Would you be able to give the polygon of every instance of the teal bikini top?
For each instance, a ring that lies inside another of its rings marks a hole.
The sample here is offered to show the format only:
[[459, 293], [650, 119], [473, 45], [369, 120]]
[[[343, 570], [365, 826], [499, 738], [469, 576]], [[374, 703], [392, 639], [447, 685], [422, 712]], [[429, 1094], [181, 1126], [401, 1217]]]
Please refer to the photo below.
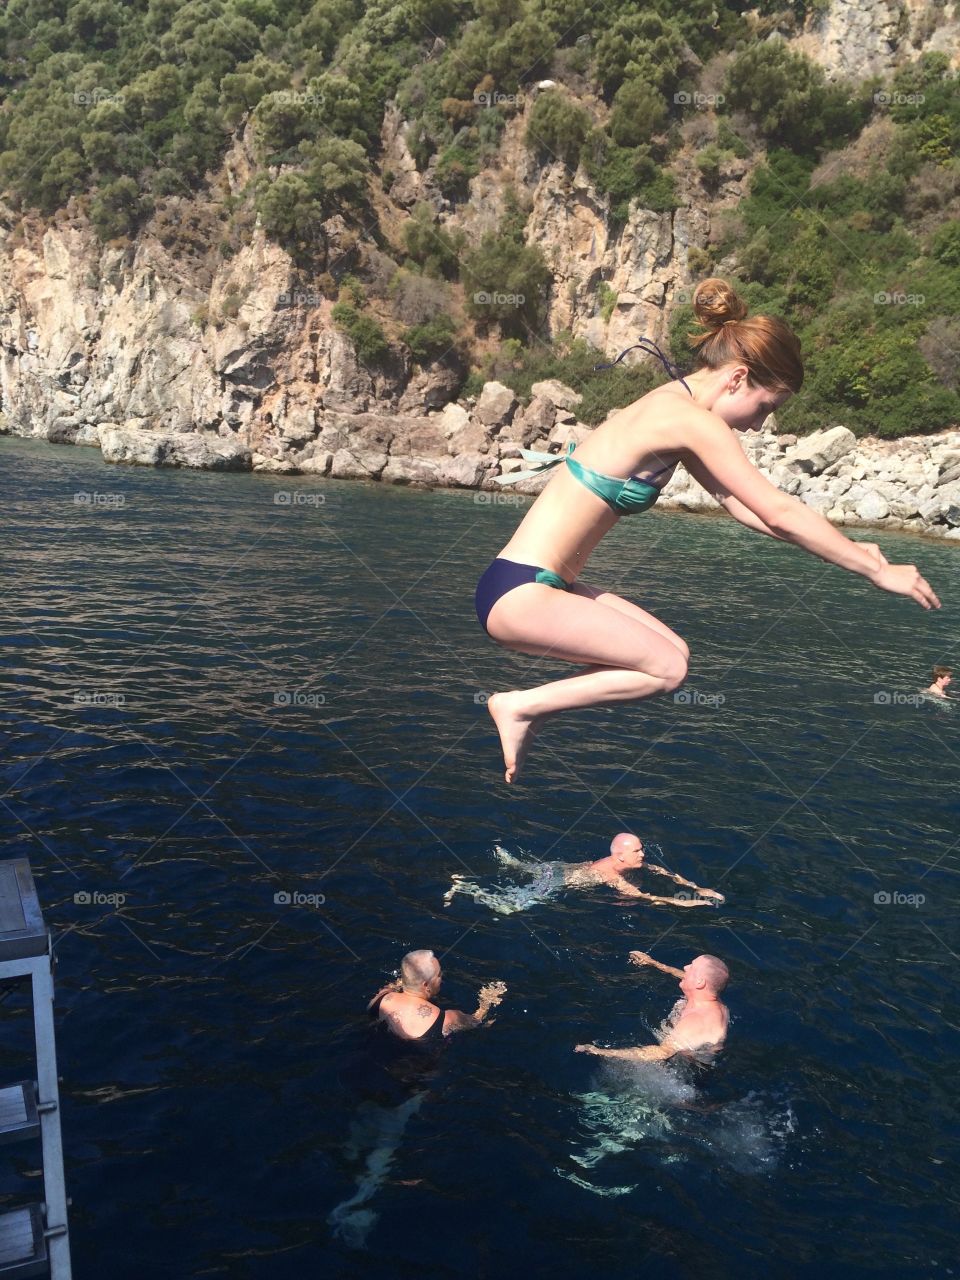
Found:
[[[544, 453], [520, 448], [521, 457], [538, 465], [533, 469], [493, 478], [496, 484], [507, 485], [536, 476], [564, 462], [578, 481], [598, 496], [613, 510], [622, 514], [634, 514], [647, 510], [655, 504], [662, 489], [648, 480], [635, 476], [624, 479], [605, 475], [582, 465], [571, 456], [576, 445], [570, 442], [565, 455]], [[693, 392], [677, 367], [665, 356], [656, 343], [644, 337], [637, 343], [623, 351], [613, 362], [595, 365], [594, 371], [612, 368], [620, 362], [629, 351], [639, 348], [655, 354], [671, 377], [678, 379], [693, 398]], [[678, 463], [670, 463], [653, 473], [653, 478], [673, 469]]]
[[[506, 485], [539, 475], [564, 462], [574, 477], [589, 490], [598, 496], [613, 510], [621, 514], [635, 514], [647, 510], [655, 504], [661, 492], [661, 488], [647, 480], [634, 476], [626, 478], [612, 477], [586, 467], [571, 456], [575, 447], [574, 442], [569, 442], [566, 455], [545, 453], [520, 448], [522, 458], [538, 464], [535, 468], [493, 478], [497, 484]], [[670, 463], [653, 474], [658, 475], [675, 467], [676, 463]]]

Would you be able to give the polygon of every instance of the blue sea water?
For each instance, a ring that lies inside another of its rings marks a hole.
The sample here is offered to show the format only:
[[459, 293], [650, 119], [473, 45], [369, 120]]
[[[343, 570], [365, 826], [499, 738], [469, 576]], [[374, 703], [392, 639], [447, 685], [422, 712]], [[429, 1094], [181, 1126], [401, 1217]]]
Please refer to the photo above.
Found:
[[[0, 440], [0, 493], [5, 518], [0, 783], [0, 857], [30, 856], [57, 955], [57, 1023], [75, 1274], [107, 1280], [183, 1277], [575, 1277], [948, 1276], [956, 1273], [960, 708], [933, 706], [915, 696], [935, 661], [959, 664], [960, 562], [956, 545], [881, 534], [888, 560], [917, 562], [945, 603], [934, 613], [731, 522], [659, 511], [621, 523], [596, 554], [585, 577], [647, 606], [690, 642], [692, 670], [680, 697], [566, 715], [544, 729], [521, 785], [507, 789], [485, 698], [565, 673], [568, 667], [499, 650], [473, 617], [472, 586], [521, 513], [470, 493], [436, 493], [300, 478], [109, 468], [95, 451]], [[727, 895], [721, 908], [682, 911], [627, 903], [607, 889], [549, 895], [522, 911], [501, 915], [462, 893], [443, 903], [454, 873], [493, 887], [514, 883], [495, 850], [534, 862], [598, 857], [619, 830], [636, 830], [671, 869]], [[572, 1051], [576, 1042], [647, 1043], [678, 994], [673, 979], [626, 964], [638, 946], [675, 966], [706, 950], [729, 962], [731, 1030], [723, 1060], [710, 1070], [614, 1067]], [[501, 978], [510, 988], [492, 1026], [450, 1042], [436, 1060], [397, 1066], [368, 1026], [363, 1005], [412, 947], [432, 947], [444, 962], [443, 1002], [470, 1010], [479, 984]], [[30, 1031], [21, 991], [2, 1003], [1, 1084], [22, 1072]], [[6, 1204], [37, 1193], [37, 1153], [0, 1149], [0, 1191]]]

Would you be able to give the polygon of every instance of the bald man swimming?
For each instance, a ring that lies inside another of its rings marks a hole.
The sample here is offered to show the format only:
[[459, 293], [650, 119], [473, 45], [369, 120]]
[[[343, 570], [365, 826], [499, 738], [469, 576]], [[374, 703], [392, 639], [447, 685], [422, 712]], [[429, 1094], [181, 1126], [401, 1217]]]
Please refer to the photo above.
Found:
[[719, 997], [729, 981], [729, 970], [723, 961], [712, 955], [698, 955], [681, 970], [662, 964], [643, 951], [631, 951], [628, 956], [633, 964], [651, 966], [677, 978], [683, 995], [663, 1023], [659, 1044], [633, 1048], [609, 1049], [590, 1044], [575, 1045], [575, 1051], [628, 1061], [663, 1061], [680, 1054], [707, 1060], [722, 1048], [727, 1036], [729, 1013]]
[[[529, 886], [498, 887], [487, 889], [459, 874], [454, 874], [451, 887], [443, 898], [447, 906], [456, 893], [464, 893], [501, 914], [511, 914], [542, 902], [564, 888], [585, 888], [604, 883], [626, 896], [661, 905], [670, 905], [685, 908], [718, 904], [724, 901], [724, 896], [714, 890], [703, 888], [691, 881], [656, 864], [646, 863], [644, 845], [636, 835], [621, 832], [612, 840], [609, 854], [597, 860], [585, 863], [525, 862], [497, 846], [496, 855], [504, 865], [521, 869], [534, 879]], [[666, 896], [647, 893], [637, 888], [626, 879], [626, 872], [645, 869], [664, 876], [692, 892], [679, 896]]]

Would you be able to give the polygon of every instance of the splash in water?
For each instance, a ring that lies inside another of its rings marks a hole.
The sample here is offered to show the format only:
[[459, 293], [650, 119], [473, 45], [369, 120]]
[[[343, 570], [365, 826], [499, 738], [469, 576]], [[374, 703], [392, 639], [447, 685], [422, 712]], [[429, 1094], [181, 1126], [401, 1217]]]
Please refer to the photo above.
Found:
[[[755, 1093], [727, 1103], [711, 1103], [683, 1073], [684, 1068], [639, 1062], [635, 1064], [607, 1064], [600, 1068], [600, 1089], [575, 1095], [580, 1105], [579, 1126], [584, 1138], [570, 1154], [570, 1160], [582, 1170], [594, 1171], [605, 1162], [628, 1153], [654, 1152], [659, 1163], [670, 1164], [690, 1157], [692, 1147], [701, 1149], [722, 1165], [747, 1174], [759, 1174], [775, 1166], [788, 1139], [796, 1130], [796, 1119], [789, 1101]], [[622, 1196], [636, 1189], [637, 1183], [602, 1186], [573, 1169], [556, 1167], [557, 1174], [603, 1197]], [[622, 1178], [623, 1161], [613, 1161]]]
[[451, 887], [445, 896], [447, 906], [457, 892], [473, 897], [475, 902], [488, 907], [498, 914], [506, 915], [526, 910], [547, 901], [563, 888], [565, 883], [565, 863], [529, 861], [516, 857], [498, 845], [493, 850], [503, 866], [520, 870], [530, 881], [522, 884], [483, 886], [459, 874], [454, 875]]

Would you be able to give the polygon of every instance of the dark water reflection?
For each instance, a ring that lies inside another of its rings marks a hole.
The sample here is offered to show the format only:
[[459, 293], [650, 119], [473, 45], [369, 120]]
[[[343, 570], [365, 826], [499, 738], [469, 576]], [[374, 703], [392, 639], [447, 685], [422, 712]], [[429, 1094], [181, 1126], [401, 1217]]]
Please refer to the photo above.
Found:
[[[422, 494], [340, 483], [109, 468], [91, 451], [0, 441], [5, 524], [2, 855], [29, 855], [58, 945], [58, 1022], [76, 1274], [117, 1277], [463, 1276], [610, 1276], [949, 1275], [955, 1259], [958, 801], [960, 714], [906, 700], [935, 661], [959, 662], [957, 547], [893, 536], [880, 538], [888, 559], [918, 561], [946, 604], [936, 615], [728, 522], [661, 513], [623, 523], [598, 554], [589, 577], [649, 606], [691, 643], [689, 699], [572, 714], [545, 729], [524, 786], [506, 790], [483, 696], [567, 669], [498, 651], [472, 616], [472, 584], [518, 516], [464, 494]], [[621, 828], [638, 830], [675, 870], [727, 893], [722, 909], [680, 913], [630, 906], [600, 890], [500, 918], [463, 896], [442, 907], [453, 872], [503, 879], [494, 846], [539, 859], [596, 856]], [[503, 977], [511, 988], [494, 1028], [450, 1045], [426, 1080], [398, 1083], [372, 1053], [362, 1003], [412, 946], [445, 952], [445, 1000], [468, 1008], [479, 982]], [[726, 1059], [701, 1079], [619, 1072], [570, 1051], [583, 1038], [624, 1044], [649, 1035], [675, 999], [671, 980], [626, 967], [632, 946], [675, 964], [707, 949], [730, 962], [733, 1023]], [[326, 1219], [356, 1192], [378, 1132], [383, 1160], [363, 1249], [349, 1248]], [[12, 1079], [24, 1056], [25, 1004], [16, 994], [5, 1005], [4, 1073]], [[4, 1193], [32, 1193], [30, 1157], [5, 1161]], [[323, 907], [274, 902], [278, 892], [325, 895]], [[96, 505], [74, 503], [75, 493], [122, 494]], [[325, 501], [275, 503], [277, 491]]]

